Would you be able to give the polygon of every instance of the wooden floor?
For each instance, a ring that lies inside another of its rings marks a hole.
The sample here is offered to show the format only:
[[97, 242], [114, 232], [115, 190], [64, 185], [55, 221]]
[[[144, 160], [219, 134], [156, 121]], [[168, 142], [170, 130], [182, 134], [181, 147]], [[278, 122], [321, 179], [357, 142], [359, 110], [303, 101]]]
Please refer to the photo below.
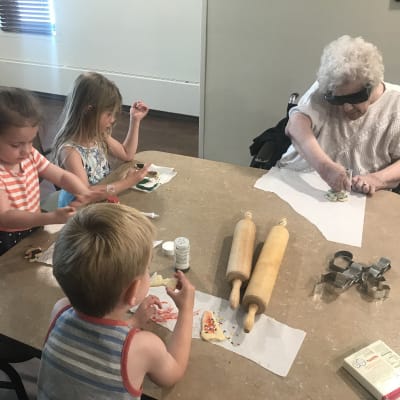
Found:
[[[197, 157], [198, 155], [198, 117], [185, 116], [150, 110], [148, 114], [141, 124], [138, 151], [151, 150], [156, 150]], [[45, 119], [43, 128], [40, 133], [40, 137], [44, 151], [50, 149], [52, 141], [57, 130], [58, 122], [64, 103], [64, 99], [60, 97], [50, 96], [43, 94], [39, 96], [45, 115]], [[124, 109], [117, 118], [117, 123], [113, 130], [113, 136], [119, 140], [123, 140], [127, 132], [129, 121], [129, 112], [128, 107], [123, 107]]]

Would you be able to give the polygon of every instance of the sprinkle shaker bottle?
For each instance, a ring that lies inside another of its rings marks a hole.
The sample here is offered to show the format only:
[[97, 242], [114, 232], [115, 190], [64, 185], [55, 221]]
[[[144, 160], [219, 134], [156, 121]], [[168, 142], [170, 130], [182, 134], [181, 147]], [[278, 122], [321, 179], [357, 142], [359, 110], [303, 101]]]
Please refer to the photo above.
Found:
[[190, 266], [189, 264], [190, 258], [190, 243], [188, 238], [183, 237], [179, 237], [174, 240], [175, 247], [175, 268], [176, 270], [180, 270], [184, 272], [188, 270], [189, 270]]

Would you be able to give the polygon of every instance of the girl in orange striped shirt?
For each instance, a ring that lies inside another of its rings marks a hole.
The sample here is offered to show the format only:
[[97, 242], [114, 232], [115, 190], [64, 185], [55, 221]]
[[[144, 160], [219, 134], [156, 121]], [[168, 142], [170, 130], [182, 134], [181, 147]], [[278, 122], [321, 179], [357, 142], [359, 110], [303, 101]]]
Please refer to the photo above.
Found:
[[[47, 224], [65, 223], [69, 217], [75, 213], [75, 207], [100, 198], [100, 194], [91, 190], [74, 175], [52, 164], [31, 145], [37, 133], [42, 118], [38, 101], [26, 90], [14, 88], [1, 88], [0, 93], [0, 256], [37, 227]], [[58, 186], [66, 189], [75, 194], [77, 201], [70, 206], [57, 209], [53, 212], [41, 213], [40, 206], [39, 177], [46, 179]]]

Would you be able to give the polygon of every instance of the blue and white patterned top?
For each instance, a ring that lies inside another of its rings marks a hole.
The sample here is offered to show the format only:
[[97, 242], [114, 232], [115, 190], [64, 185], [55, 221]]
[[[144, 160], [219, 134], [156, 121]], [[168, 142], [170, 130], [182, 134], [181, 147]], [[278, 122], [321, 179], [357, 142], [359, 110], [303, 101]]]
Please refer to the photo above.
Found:
[[[78, 151], [81, 157], [84, 168], [87, 174], [88, 180], [90, 185], [94, 185], [96, 184], [110, 173], [110, 165], [106, 155], [102, 148], [98, 146], [87, 147], [72, 143], [63, 144], [63, 147], [71, 147]], [[61, 190], [58, 200], [58, 207], [65, 207], [75, 198], [72, 194], [64, 190]]]

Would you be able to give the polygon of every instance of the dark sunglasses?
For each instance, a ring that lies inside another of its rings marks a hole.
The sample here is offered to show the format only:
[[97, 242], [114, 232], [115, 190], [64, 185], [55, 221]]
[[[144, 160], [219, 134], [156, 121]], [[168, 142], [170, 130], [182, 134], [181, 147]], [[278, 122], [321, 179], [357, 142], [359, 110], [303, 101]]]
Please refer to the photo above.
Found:
[[333, 105], [342, 105], [346, 103], [351, 104], [356, 104], [364, 102], [368, 100], [370, 96], [372, 89], [372, 85], [368, 85], [358, 92], [346, 95], [338, 96], [333, 95], [332, 92], [329, 92], [324, 95], [325, 100], [329, 103]]

